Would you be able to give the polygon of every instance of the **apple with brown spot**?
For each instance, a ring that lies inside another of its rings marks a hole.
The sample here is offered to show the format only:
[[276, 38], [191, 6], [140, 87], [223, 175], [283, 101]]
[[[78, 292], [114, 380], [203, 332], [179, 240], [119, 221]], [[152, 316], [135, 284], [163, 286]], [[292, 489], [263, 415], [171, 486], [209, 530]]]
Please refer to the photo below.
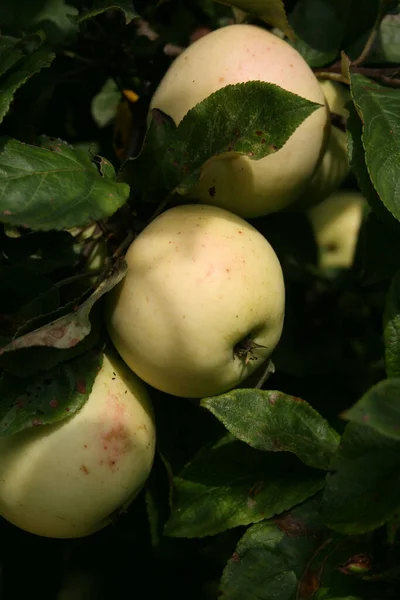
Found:
[[[87, 401], [78, 412], [55, 424], [41, 425], [0, 439], [0, 514], [14, 525], [34, 534], [56, 538], [70, 538], [88, 535], [106, 526], [119, 509], [127, 507], [143, 487], [152, 467], [155, 449], [155, 428], [150, 400], [144, 385], [115, 354], [106, 353], [103, 358], [102, 366], [97, 375]], [[81, 379], [77, 384], [77, 389], [83, 391], [86, 384]]]
[[197, 398], [219, 394], [237, 386], [268, 359], [279, 340], [283, 328], [285, 293], [282, 271], [276, 254], [266, 239], [251, 225], [236, 215], [221, 208], [205, 205], [183, 205], [165, 211], [147, 226], [132, 243], [126, 255], [128, 269], [125, 277], [106, 297], [106, 320], [111, 339], [128, 366], [150, 385], [172, 395]]

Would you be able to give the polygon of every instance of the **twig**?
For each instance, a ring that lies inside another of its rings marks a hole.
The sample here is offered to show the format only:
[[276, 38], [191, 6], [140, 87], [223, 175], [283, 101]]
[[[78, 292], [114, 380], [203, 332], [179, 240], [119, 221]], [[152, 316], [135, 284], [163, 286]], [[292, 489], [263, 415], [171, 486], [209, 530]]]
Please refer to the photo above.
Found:
[[263, 373], [260, 378], [255, 387], [255, 389], [260, 389], [262, 388], [264, 384], [273, 373], [275, 373], [275, 367], [272, 361], [270, 360], [267, 365]]
[[84, 273], [77, 274], [55, 283], [54, 284], [55, 287], [59, 288], [79, 280], [82, 279], [91, 277], [95, 276], [99, 274], [104, 270], [102, 269], [99, 269]]

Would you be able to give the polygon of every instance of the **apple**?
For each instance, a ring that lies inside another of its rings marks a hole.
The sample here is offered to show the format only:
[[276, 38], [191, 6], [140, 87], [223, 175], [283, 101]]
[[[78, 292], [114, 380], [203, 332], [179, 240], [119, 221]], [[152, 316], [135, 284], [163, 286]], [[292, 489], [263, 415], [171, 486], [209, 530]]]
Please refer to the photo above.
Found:
[[[295, 204], [295, 208], [301, 207], [305, 208], [313, 205], [325, 199], [342, 185], [350, 170], [350, 166], [347, 151], [347, 144], [346, 133], [338, 127], [332, 124], [327, 147], [322, 160], [320, 164], [303, 193], [299, 201]], [[341, 116], [347, 119], [348, 115], [348, 110], [344, 107], [351, 99], [350, 93], [348, 89], [345, 85], [329, 80], [322, 80], [320, 84], [331, 112]]]
[[191, 108], [214, 92], [227, 85], [257, 80], [275, 84], [289, 91], [322, 105], [300, 125], [280, 150], [259, 160], [253, 160], [239, 153], [229, 152], [211, 159], [203, 166], [199, 182], [190, 190], [189, 195], [204, 204], [212, 204], [229, 210], [245, 218], [261, 216], [280, 210], [295, 201], [301, 194], [322, 158], [329, 132], [329, 115], [323, 92], [313, 72], [299, 53], [289, 44], [265, 29], [253, 25], [234, 24], [216, 30], [196, 41], [177, 57], [165, 74], [152, 98], [150, 108], [158, 108], [171, 117], [177, 125]]
[[366, 200], [360, 192], [351, 190], [339, 190], [317, 205], [307, 211], [312, 225], [319, 250], [319, 264], [321, 268], [349, 268], [353, 263], [357, 241], [363, 215], [363, 210], [366, 205]]
[[106, 526], [118, 510], [127, 506], [141, 490], [151, 470], [155, 451], [155, 429], [150, 401], [144, 384], [130, 371], [119, 357], [106, 353], [87, 401], [77, 413], [56, 423], [34, 427], [0, 439], [0, 514], [11, 523], [33, 534], [55, 538], [74, 538], [88, 535]]
[[128, 269], [125, 277], [106, 297], [106, 320], [110, 336], [116, 348], [131, 369], [140, 377], [155, 388], [175, 396], [198, 398], [219, 394], [236, 386], [246, 378], [269, 357], [279, 340], [283, 326], [285, 291], [280, 263], [268, 241], [251, 225], [236, 215], [218, 207], [194, 204], [177, 206], [162, 213], [145, 228], [132, 243], [126, 255]]
[[87, 278], [93, 286], [96, 282], [98, 278], [98, 270], [104, 267], [108, 255], [106, 242], [101, 231], [96, 224], [94, 224], [86, 228], [71, 228], [69, 231], [74, 237], [76, 241], [75, 246], [76, 251], [79, 255], [83, 250], [82, 246], [93, 242], [93, 247], [91, 248], [84, 265], [84, 272], [89, 273], [97, 273], [97, 274]]

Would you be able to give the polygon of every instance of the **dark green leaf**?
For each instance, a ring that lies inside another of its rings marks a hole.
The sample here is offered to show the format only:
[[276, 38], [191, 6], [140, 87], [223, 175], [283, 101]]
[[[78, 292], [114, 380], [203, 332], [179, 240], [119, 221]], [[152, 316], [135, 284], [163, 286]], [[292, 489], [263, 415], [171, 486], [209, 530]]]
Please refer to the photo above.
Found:
[[276, 452], [285, 451], [295, 453], [301, 461], [310, 466], [321, 469], [327, 468], [339, 442], [339, 436], [319, 414], [303, 400], [290, 396], [278, 391], [264, 391], [253, 389], [238, 389], [218, 396], [202, 400], [201, 404], [213, 413], [235, 437], [260, 450]]
[[217, 91], [191, 109], [176, 128], [172, 120], [157, 109], [152, 110], [152, 118], [140, 156], [126, 162], [122, 171], [122, 178], [133, 182], [136, 190], [140, 190], [145, 197], [155, 197], [158, 202], [163, 193], [175, 191], [184, 195], [197, 182], [202, 165], [210, 158], [230, 151], [245, 154], [256, 160], [264, 157], [280, 149], [295, 130], [319, 105], [286, 91], [275, 85], [262, 82], [248, 82], [243, 84], [229, 85]]
[[91, 329], [90, 313], [94, 305], [102, 296], [116, 285], [125, 275], [127, 267], [125, 261], [119, 268], [112, 271], [108, 278], [101, 282], [99, 286], [81, 306], [77, 306], [75, 312], [70, 313], [26, 334], [16, 338], [0, 350], [0, 356], [7, 352], [28, 348], [35, 346], [44, 346], [61, 349], [68, 349], [75, 346], [88, 335]]
[[0, 77], [4, 75], [8, 71], [15, 65], [23, 58], [25, 57], [25, 53], [20, 45], [20, 39], [8, 36], [0, 36]]
[[366, 549], [365, 545], [349, 540], [338, 542], [323, 526], [319, 512], [318, 498], [313, 499], [273, 520], [256, 524], [248, 529], [238, 544], [236, 549], [224, 570], [220, 586], [220, 595], [227, 600], [310, 600], [314, 598], [320, 600], [366, 600], [365, 591], [366, 585], [350, 577], [340, 570], [338, 566], [352, 561], [356, 553]]
[[317, 471], [306, 468], [292, 456], [260, 453], [228, 435], [213, 446], [204, 450], [174, 479], [171, 515], [164, 532], [171, 537], [201, 537], [215, 534], [237, 526], [256, 522], [284, 511], [301, 502], [321, 489], [324, 484], [324, 477]]
[[19, 380], [10, 377], [4, 378], [0, 381], [0, 394], [2, 402], [0, 416], [0, 436], [11, 435], [28, 428], [57, 422], [77, 412], [85, 403], [92, 389], [94, 381], [102, 363], [103, 353], [98, 351], [88, 353], [68, 363], [63, 364], [29, 381]]
[[400, 270], [394, 277], [389, 290], [387, 298], [384, 316], [384, 330], [385, 352], [385, 358], [386, 372], [388, 377], [400, 377]]
[[28, 232], [17, 237], [11, 237], [4, 235], [2, 242], [4, 256], [12, 263], [29, 270], [34, 273], [45, 274], [50, 273], [54, 270], [67, 266], [71, 266], [77, 261], [77, 253], [74, 247], [74, 237], [66, 231], [50, 231], [46, 232]]
[[[55, 56], [49, 47], [43, 46], [30, 55], [19, 60], [15, 60], [16, 65], [12, 70], [8, 70], [2, 77], [0, 81], [0, 124], [8, 111], [16, 90], [21, 86], [33, 75], [41, 70], [42, 68], [50, 66]], [[4, 60], [1, 67], [5, 68]], [[11, 55], [16, 58], [15, 54]], [[13, 48], [13, 53], [16, 51]]]
[[362, 398], [353, 406], [342, 414], [344, 418], [357, 423], [367, 425], [381, 434], [399, 440], [400, 438], [400, 377], [395, 377], [382, 381], [370, 388]]
[[249, 13], [253, 16], [261, 19], [273, 26], [277, 27], [286, 35], [291, 39], [294, 39], [294, 34], [288, 22], [283, 1], [281, 0], [218, 0], [224, 4], [228, 4]]
[[43, 29], [51, 43], [58, 43], [69, 40], [76, 34], [77, 28], [72, 21], [71, 17], [74, 17], [78, 13], [77, 9], [61, 0], [21, 0], [17, 3], [12, 0], [2, 0], [0, 4], [0, 21], [3, 30], [13, 34], [18, 34], [22, 31], [33, 32], [39, 29]]
[[59, 294], [53, 283], [47, 278], [20, 266], [2, 266], [0, 269], [0, 316], [4, 319], [6, 315], [17, 314], [17, 317], [32, 318], [39, 314], [56, 310], [59, 306]]
[[85, 156], [59, 140], [54, 140], [49, 149], [24, 144], [16, 140], [7, 139], [2, 141], [0, 153], [0, 184], [3, 190], [0, 200], [0, 220], [4, 222], [40, 230], [60, 229], [86, 225], [91, 222], [111, 215], [124, 204], [129, 194], [129, 188], [126, 184], [118, 183], [102, 176], [89, 155]]
[[121, 98], [121, 92], [117, 85], [113, 79], [108, 79], [103, 86], [99, 93], [92, 99], [91, 108], [92, 116], [99, 127], [103, 127], [109, 124], [114, 118], [116, 114], [119, 102]]
[[291, 15], [289, 21], [298, 39], [293, 45], [303, 56], [312, 67], [319, 67], [333, 62], [340, 52], [351, 7], [351, 3], [346, 0], [300, 0]]
[[397, 185], [400, 175], [400, 90], [383, 86], [359, 74], [351, 74], [351, 93], [359, 114], [363, 122], [363, 133], [362, 138], [365, 151], [365, 161], [373, 184], [386, 208], [400, 221], [400, 191]]
[[382, 435], [368, 426], [350, 422], [347, 426], [341, 442], [340, 449], [332, 462], [332, 469], [337, 472], [328, 476], [323, 498], [323, 515], [328, 526], [338, 531], [356, 534], [370, 531], [382, 525], [394, 515], [400, 506], [400, 442]]
[[123, 12], [126, 24], [128, 24], [134, 19], [138, 18], [138, 15], [133, 8], [133, 4], [131, 0], [95, 0], [94, 7], [87, 11], [81, 13], [78, 18], [78, 23], [83, 21], [94, 17], [105, 12], [110, 9], [114, 9], [119, 10]]

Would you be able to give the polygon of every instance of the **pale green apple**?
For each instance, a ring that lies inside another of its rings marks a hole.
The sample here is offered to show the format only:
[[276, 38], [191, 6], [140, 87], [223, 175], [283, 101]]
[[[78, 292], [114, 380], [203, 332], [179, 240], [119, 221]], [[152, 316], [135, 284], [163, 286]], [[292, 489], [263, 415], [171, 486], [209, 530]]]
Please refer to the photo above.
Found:
[[100, 529], [109, 523], [116, 511], [127, 506], [141, 490], [151, 470], [155, 451], [155, 429], [151, 405], [145, 386], [126, 366], [121, 359], [113, 354], [106, 354], [87, 401], [77, 413], [54, 424], [37, 426], [13, 435], [0, 438], [0, 514], [11, 523], [33, 534], [56, 538], [69, 538], [85, 536]]
[[247, 377], [269, 357], [279, 340], [283, 325], [285, 292], [281, 266], [270, 244], [254, 227], [236, 215], [221, 208], [207, 205], [182, 205], [168, 210], [160, 215], [143, 230], [130, 246], [126, 256], [128, 267], [127, 276], [106, 297], [106, 319], [111, 339], [130, 368], [149, 384], [172, 395], [198, 398], [218, 394], [235, 387]]
[[323, 156], [329, 133], [329, 113], [322, 90], [313, 72], [299, 53], [289, 44], [265, 29], [253, 25], [236, 24], [223, 27], [208, 34], [191, 45], [175, 59], [160, 83], [151, 101], [151, 108], [157, 108], [168, 114], [178, 124], [188, 111], [211, 94], [227, 85], [257, 80], [275, 84], [302, 97], [322, 105], [302, 122], [280, 150], [260, 160], [253, 160], [239, 153], [229, 152], [210, 160], [203, 166], [199, 182], [191, 189], [189, 196], [203, 203], [219, 206], [246, 218], [261, 216], [287, 207], [300, 196]]
[[[314, 175], [310, 180], [300, 199], [295, 205], [296, 208], [301, 207], [308, 207], [322, 201], [340, 187], [349, 173], [350, 167], [347, 151], [347, 143], [345, 131], [333, 124], [331, 128], [327, 147], [322, 160]], [[351, 99], [350, 93], [347, 87], [343, 84], [328, 80], [322, 80], [320, 84], [331, 112], [340, 115], [346, 119], [348, 116], [348, 110], [344, 107]]]
[[319, 249], [319, 264], [321, 268], [349, 268], [353, 263], [358, 236], [366, 203], [364, 196], [359, 191], [345, 190], [339, 190], [319, 204], [309, 209], [308, 213]]

